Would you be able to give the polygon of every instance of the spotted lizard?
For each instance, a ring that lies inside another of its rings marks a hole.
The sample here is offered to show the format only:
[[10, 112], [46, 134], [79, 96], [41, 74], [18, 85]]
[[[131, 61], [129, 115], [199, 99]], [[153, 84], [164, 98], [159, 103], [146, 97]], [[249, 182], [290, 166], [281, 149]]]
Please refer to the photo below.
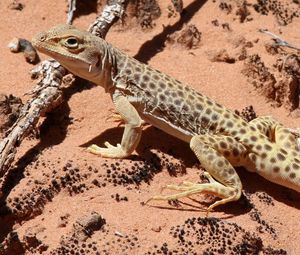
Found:
[[69, 25], [59, 25], [45, 32], [40, 33], [33, 38], [32, 43], [37, 50], [53, 58], [72, 73], [103, 87], [111, 97], [116, 111], [125, 124], [121, 143], [114, 146], [107, 141], [104, 148], [93, 144], [87, 149], [91, 152], [109, 158], [125, 158], [132, 154], [138, 145], [141, 137], [143, 123], [148, 123], [190, 144], [190, 147], [206, 170], [205, 175], [210, 183], [200, 183], [184, 182], [179, 185], [167, 185], [166, 188], [178, 191], [175, 195], [158, 195], [151, 198], [153, 200], [172, 200], [198, 193], [207, 193], [215, 195], [221, 199], [208, 206], [208, 211], [221, 204], [238, 200], [242, 191], [242, 183], [234, 167], [242, 166], [251, 172], [255, 172], [270, 181], [300, 192], [300, 149], [295, 134], [271, 117], [260, 117], [248, 122], [223, 106], [172, 77], [144, 64], [129, 56], [102, 39], [88, 32], [79, 30]]

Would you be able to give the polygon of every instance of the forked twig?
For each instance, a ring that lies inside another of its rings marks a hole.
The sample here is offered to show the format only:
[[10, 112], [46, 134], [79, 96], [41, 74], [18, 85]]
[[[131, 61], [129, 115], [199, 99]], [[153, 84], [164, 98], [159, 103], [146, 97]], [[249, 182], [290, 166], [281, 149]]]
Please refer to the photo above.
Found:
[[[15, 157], [17, 150], [17, 148], [26, 136], [35, 126], [41, 116], [52, 109], [58, 106], [63, 101], [61, 88], [62, 78], [68, 71], [56, 61], [51, 60], [44, 61], [35, 69], [40, 75], [42, 77], [33, 90], [29, 94], [34, 96], [25, 104], [21, 110], [21, 114], [9, 131], [7, 137], [0, 141], [0, 198], [3, 197], [3, 187], [11, 173], [11, 169], [10, 167]], [[103, 38], [105, 37], [110, 27], [121, 17], [124, 12], [125, 4], [127, 0], [112, 0], [105, 6], [103, 11], [89, 29], [90, 32]]]
[[264, 33], [272, 37], [275, 42], [276, 45], [286, 47], [293, 49], [300, 50], [300, 46], [293, 45], [284, 40], [275, 34], [265, 29], [259, 29], [259, 32]]

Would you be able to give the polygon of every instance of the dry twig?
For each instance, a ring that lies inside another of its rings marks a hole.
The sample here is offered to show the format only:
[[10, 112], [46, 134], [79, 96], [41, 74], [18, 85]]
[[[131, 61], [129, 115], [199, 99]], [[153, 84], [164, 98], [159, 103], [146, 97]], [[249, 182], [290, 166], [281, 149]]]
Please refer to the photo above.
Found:
[[108, 1], [108, 4], [104, 7], [102, 12], [101, 15], [96, 18], [95, 22], [91, 24], [88, 30], [90, 32], [93, 34], [102, 38], [105, 38], [107, 33], [110, 28], [118, 19], [122, 18], [123, 15], [125, 10], [125, 5], [127, 4], [128, 0], [111, 0], [113, 1]]
[[76, 0], [68, 0], [68, 9], [67, 20], [67, 24], [72, 24], [74, 13], [76, 9]]
[[[3, 187], [11, 173], [10, 168], [15, 156], [17, 147], [31, 130], [32, 130], [38, 121], [39, 117], [57, 106], [62, 102], [62, 92], [60, 86], [61, 86], [62, 78], [68, 71], [56, 61], [52, 60], [47, 60], [35, 69], [35, 72], [39, 72], [42, 77], [36, 86], [32, 91], [33, 98], [26, 103], [23, 107], [20, 115], [18, 119], [9, 131], [7, 137], [0, 142], [0, 199], [3, 195]], [[122, 15], [124, 11], [126, 0], [113, 0], [105, 6], [102, 13], [90, 27], [88, 31], [105, 39], [105, 37], [109, 29]]]
[[34, 91], [34, 97], [25, 104], [21, 110], [20, 116], [8, 132], [7, 137], [2, 140], [0, 144], [0, 198], [2, 195], [2, 188], [10, 174], [9, 168], [16, 154], [16, 148], [26, 136], [34, 127], [38, 121], [39, 117], [60, 103], [62, 99], [60, 86], [63, 76], [67, 71], [55, 61], [48, 60], [39, 65], [39, 72], [42, 72], [43, 78], [38, 83]]
[[298, 46], [290, 44], [286, 41], [281, 38], [275, 34], [265, 29], [259, 29], [259, 32], [264, 33], [272, 37], [275, 42], [275, 45], [286, 47], [293, 49], [299, 50], [300, 52], [300, 46]]

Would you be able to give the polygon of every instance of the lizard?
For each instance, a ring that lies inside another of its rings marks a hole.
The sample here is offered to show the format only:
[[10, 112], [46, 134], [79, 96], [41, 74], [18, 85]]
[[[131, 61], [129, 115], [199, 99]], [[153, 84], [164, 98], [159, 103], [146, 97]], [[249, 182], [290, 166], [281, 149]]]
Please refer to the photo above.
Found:
[[103, 39], [88, 32], [80, 30], [70, 25], [58, 25], [45, 32], [41, 32], [32, 39], [33, 46], [39, 51], [53, 58], [73, 74], [92, 82], [103, 87], [110, 95], [116, 111], [125, 124], [121, 142], [115, 146], [108, 142], [104, 143], [105, 147], [93, 145], [87, 148], [89, 152], [110, 158], [125, 158], [131, 155], [138, 145], [141, 137], [143, 124], [148, 123], [179, 139], [189, 143], [190, 147], [204, 168], [208, 183], [200, 183], [184, 182], [178, 185], [173, 184], [165, 185], [167, 189], [178, 191], [174, 194], [153, 196], [150, 200], [173, 200], [199, 193], [209, 193], [221, 198], [208, 207], [207, 212], [219, 205], [238, 200], [241, 196], [242, 190], [242, 183], [234, 167], [241, 166], [252, 172], [255, 172], [270, 181], [300, 192], [300, 147], [297, 143], [297, 136], [270, 116], [263, 116], [247, 122], [238, 115], [213, 100], [174, 78], [136, 60], [110, 44]]

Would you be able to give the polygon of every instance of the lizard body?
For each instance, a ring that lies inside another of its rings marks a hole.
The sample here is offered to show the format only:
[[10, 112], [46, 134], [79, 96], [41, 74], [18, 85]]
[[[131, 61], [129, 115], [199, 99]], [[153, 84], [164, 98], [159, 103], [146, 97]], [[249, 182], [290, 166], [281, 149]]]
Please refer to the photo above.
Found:
[[179, 81], [138, 61], [122, 52], [102, 39], [87, 32], [78, 30], [72, 26], [66, 25], [60, 25], [34, 37], [32, 41], [34, 46], [40, 51], [54, 58], [72, 73], [104, 87], [105, 91], [110, 93], [117, 112], [125, 123], [124, 131], [121, 143], [115, 146], [105, 141], [106, 148], [102, 148], [95, 145], [89, 146], [89, 152], [112, 158], [124, 158], [130, 155], [138, 145], [142, 131], [142, 123], [147, 122], [180, 139], [190, 143], [191, 148], [205, 169], [209, 183], [197, 183], [185, 182], [181, 185], [167, 185], [167, 188], [180, 191], [180, 193], [168, 196], [156, 196], [151, 199], [158, 200], [170, 200], [202, 192], [214, 194], [222, 199], [209, 206], [208, 211], [217, 205], [240, 199], [242, 188], [240, 179], [233, 166], [243, 166], [250, 171], [256, 172], [270, 181], [290, 188], [300, 192], [300, 152], [295, 135], [282, 125], [271, 117], [260, 117], [248, 123], [239, 116], [224, 107]]

